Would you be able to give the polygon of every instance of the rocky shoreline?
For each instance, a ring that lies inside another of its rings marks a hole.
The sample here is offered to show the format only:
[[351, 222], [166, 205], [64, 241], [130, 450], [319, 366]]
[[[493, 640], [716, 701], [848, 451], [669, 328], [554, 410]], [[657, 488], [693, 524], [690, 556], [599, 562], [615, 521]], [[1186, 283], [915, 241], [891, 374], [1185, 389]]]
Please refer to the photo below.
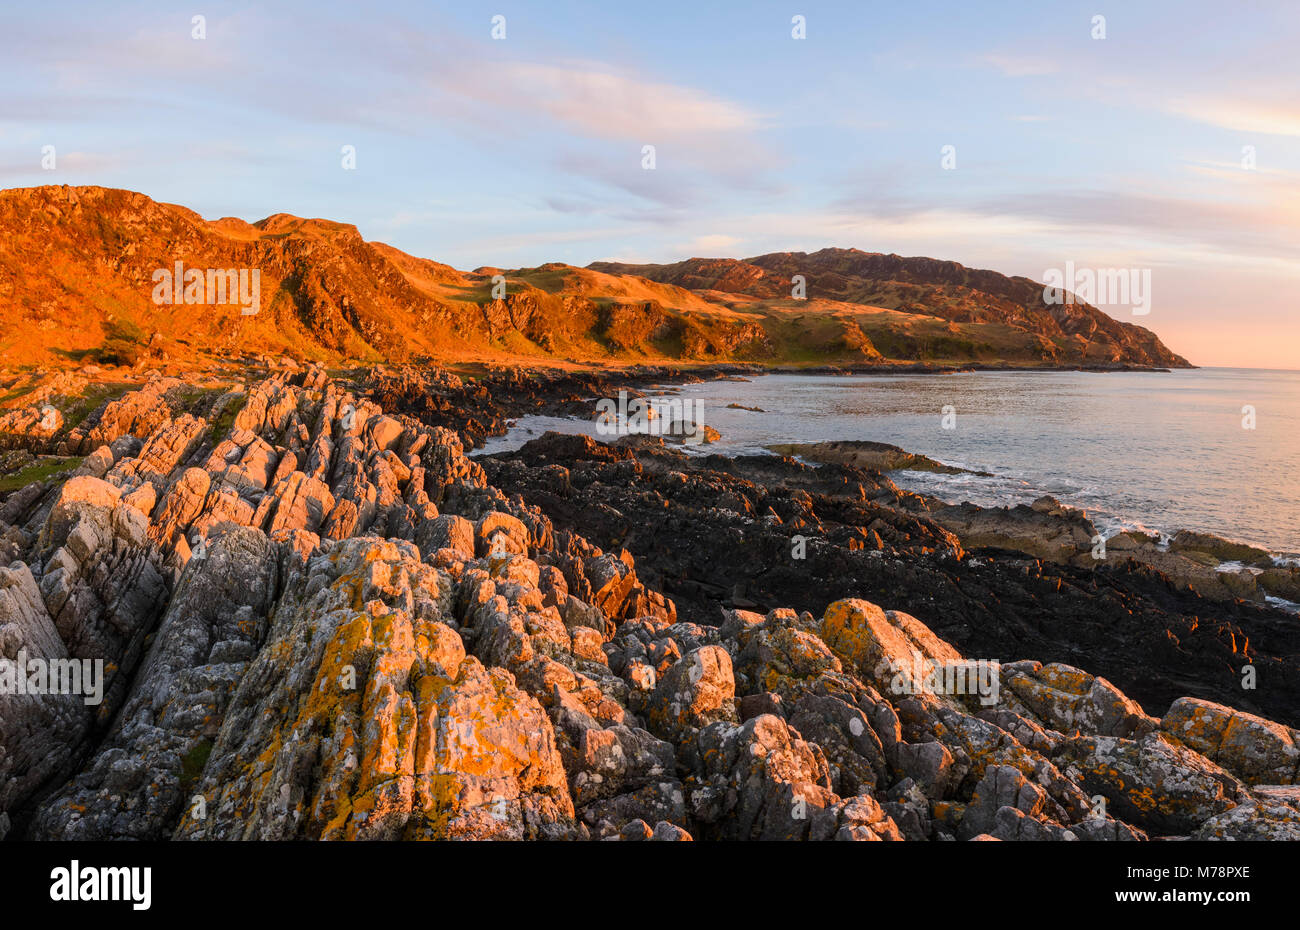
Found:
[[[0, 493], [0, 650], [5, 658], [104, 660], [103, 703], [89, 706], [78, 695], [0, 694], [0, 831], [8, 839], [691, 839], [1010, 840], [1300, 839], [1300, 629], [1293, 615], [1187, 583], [1136, 541], [1123, 558], [1081, 561], [1086, 519], [1048, 503], [999, 516], [950, 507], [899, 489], [880, 470], [833, 462], [814, 467], [789, 458], [686, 455], [656, 439], [544, 435], [516, 451], [470, 460], [465, 450], [527, 412], [588, 412], [593, 397], [668, 381], [673, 373], [490, 373], [474, 380], [436, 369], [373, 370], [343, 381], [320, 368], [287, 365], [231, 385], [154, 377], [45, 432], [39, 402], [20, 410], [19, 452], [59, 456], [73, 466]], [[1187, 536], [1162, 555], [1190, 562], [1250, 555]]]

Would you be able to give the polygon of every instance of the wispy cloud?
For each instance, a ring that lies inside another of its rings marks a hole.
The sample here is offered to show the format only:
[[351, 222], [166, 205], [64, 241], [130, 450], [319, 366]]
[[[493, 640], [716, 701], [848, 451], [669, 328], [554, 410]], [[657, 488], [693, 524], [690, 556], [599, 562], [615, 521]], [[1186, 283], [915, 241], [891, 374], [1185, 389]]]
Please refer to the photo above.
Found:
[[724, 234], [701, 235], [686, 243], [681, 251], [693, 255], [729, 255], [742, 240], [738, 237]]
[[504, 70], [508, 92], [529, 107], [538, 109], [591, 137], [630, 140], [753, 131], [761, 126], [761, 117], [748, 108], [689, 87], [634, 77], [613, 71], [603, 64], [574, 62], [561, 65], [520, 64]]
[[1221, 128], [1251, 134], [1290, 136], [1300, 136], [1300, 97], [1292, 92], [1289, 100], [1274, 100], [1260, 99], [1258, 89], [1235, 95], [1204, 95], [1176, 96], [1167, 100], [1163, 107], [1169, 112]]
[[1051, 75], [1056, 73], [1061, 69], [1058, 60], [1033, 55], [1015, 54], [991, 54], [983, 56], [980, 60], [985, 64], [993, 67], [1005, 76], [1017, 78]]

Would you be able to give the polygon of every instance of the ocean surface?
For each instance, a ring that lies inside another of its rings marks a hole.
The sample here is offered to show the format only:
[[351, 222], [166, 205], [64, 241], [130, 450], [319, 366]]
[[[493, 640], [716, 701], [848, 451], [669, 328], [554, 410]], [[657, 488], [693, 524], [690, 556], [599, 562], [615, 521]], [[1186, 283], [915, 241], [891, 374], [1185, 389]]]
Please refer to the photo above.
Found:
[[[1165, 373], [998, 372], [922, 375], [819, 376], [769, 375], [746, 381], [714, 381], [651, 392], [661, 398], [677, 397], [703, 404], [701, 420], [721, 433], [721, 441], [691, 449], [728, 454], [763, 453], [770, 443], [863, 440], [890, 443], [948, 464], [992, 473], [994, 477], [898, 471], [890, 475], [900, 486], [955, 502], [969, 501], [986, 507], [1030, 502], [1044, 493], [1086, 510], [1106, 536], [1127, 527], [1168, 534], [1183, 528], [1220, 535], [1261, 546], [1289, 559], [1300, 556], [1300, 372], [1209, 368]], [[546, 417], [522, 418], [507, 436], [493, 439], [479, 454], [514, 448], [549, 429], [598, 435], [595, 422]], [[762, 408], [762, 412], [728, 408], [729, 403]]]

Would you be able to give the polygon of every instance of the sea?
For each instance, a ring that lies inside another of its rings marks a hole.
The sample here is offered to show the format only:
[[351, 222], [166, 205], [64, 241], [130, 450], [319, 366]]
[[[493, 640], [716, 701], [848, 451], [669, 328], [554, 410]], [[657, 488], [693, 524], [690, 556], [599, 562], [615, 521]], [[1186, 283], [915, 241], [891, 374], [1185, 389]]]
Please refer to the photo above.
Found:
[[[770, 444], [862, 439], [887, 443], [992, 477], [896, 471], [890, 477], [901, 487], [950, 501], [995, 506], [1029, 503], [1046, 493], [1087, 512], [1104, 536], [1129, 528], [1166, 535], [1181, 529], [1210, 533], [1266, 548], [1287, 564], [1300, 559], [1300, 371], [1205, 368], [1164, 372], [1098, 372], [988, 371], [939, 374], [805, 375], [777, 374], [651, 389], [654, 404], [690, 400], [699, 420], [722, 434], [716, 443], [685, 448], [691, 453], [768, 454]], [[475, 454], [487, 454], [517, 447], [548, 430], [600, 435], [595, 421], [528, 416]]]

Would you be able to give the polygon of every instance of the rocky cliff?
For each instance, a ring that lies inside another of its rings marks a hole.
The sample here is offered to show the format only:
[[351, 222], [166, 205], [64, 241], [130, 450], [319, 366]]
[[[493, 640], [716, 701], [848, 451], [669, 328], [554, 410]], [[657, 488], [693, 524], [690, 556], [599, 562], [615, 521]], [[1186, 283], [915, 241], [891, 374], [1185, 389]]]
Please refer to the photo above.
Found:
[[[710, 624], [686, 619], [622, 547], [601, 548], [521, 497], [496, 488], [453, 431], [389, 412], [310, 365], [220, 390], [157, 378], [105, 403], [54, 440], [76, 468], [3, 493], [0, 512], [0, 649], [5, 657], [104, 659], [103, 703], [29, 694], [0, 696], [0, 827], [12, 835], [41, 839], [539, 839], [1140, 840], [1153, 837], [1300, 838], [1299, 735], [1291, 727], [1202, 698], [1180, 698], [1156, 716], [1090, 670], [1017, 655], [997, 664], [960, 651], [899, 605], [845, 597], [819, 611], [723, 609]], [[560, 464], [536, 462], [531, 473], [562, 497], [575, 478]], [[637, 469], [625, 450], [597, 448], [613, 479]]]

